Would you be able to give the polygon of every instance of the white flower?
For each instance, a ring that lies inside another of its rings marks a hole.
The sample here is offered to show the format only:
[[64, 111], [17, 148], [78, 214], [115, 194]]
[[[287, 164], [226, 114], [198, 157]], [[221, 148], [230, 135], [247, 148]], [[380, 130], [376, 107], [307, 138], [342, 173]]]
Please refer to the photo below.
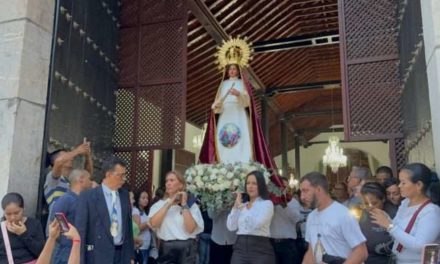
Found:
[[191, 192], [195, 192], [196, 190], [196, 186], [194, 185], [188, 185], [187, 189]]
[[234, 179], [233, 181], [233, 185], [234, 187], [238, 187], [240, 184], [240, 180], [238, 179]]
[[197, 181], [196, 184], [198, 188], [204, 188], [205, 187], [203, 182], [201, 181]]
[[215, 174], [211, 174], [209, 178], [210, 178], [211, 182], [212, 181], [217, 179], [217, 175]]
[[236, 162], [232, 164], [216, 163], [218, 164], [200, 164], [192, 166], [185, 173], [185, 179], [188, 185], [188, 190], [200, 197], [202, 203], [206, 208], [214, 210], [220, 210], [226, 208], [230, 208], [234, 202], [234, 198], [231, 194], [231, 190], [242, 189], [244, 180], [248, 173], [254, 170], [258, 170], [262, 172], [266, 181], [270, 192], [277, 195], [273, 188], [273, 183], [269, 181], [270, 175], [265, 166], [256, 162]]

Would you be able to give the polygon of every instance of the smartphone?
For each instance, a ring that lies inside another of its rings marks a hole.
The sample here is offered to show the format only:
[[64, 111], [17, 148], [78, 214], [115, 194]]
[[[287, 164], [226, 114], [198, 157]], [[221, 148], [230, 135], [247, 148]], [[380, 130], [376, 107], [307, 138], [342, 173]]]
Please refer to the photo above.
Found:
[[422, 254], [422, 259], [421, 263], [424, 264], [438, 263], [439, 259], [439, 253], [440, 245], [438, 244], [426, 244], [423, 249]]
[[68, 222], [64, 214], [65, 213], [55, 213], [55, 217], [58, 222], [60, 226], [61, 232], [67, 232], [69, 231], [69, 227]]
[[175, 198], [175, 201], [178, 203], [182, 202], [181, 201], [182, 196], [181, 198], [182, 195], [181, 194], [177, 194]]
[[241, 196], [242, 200], [242, 204], [243, 203], [249, 202], [250, 199], [248, 194], [246, 193], [242, 193]]

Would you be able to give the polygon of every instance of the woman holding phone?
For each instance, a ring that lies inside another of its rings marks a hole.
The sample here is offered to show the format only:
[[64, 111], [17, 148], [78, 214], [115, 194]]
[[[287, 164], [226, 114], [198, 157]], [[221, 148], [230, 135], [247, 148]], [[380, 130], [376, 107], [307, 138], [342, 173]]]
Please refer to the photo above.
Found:
[[198, 206], [195, 202], [195, 198], [190, 198], [186, 191], [186, 183], [182, 175], [175, 171], [167, 172], [166, 179], [166, 191], [164, 199], [160, 200], [153, 204], [149, 212], [150, 224], [153, 229], [157, 232], [157, 236], [160, 240], [158, 264], [165, 263], [173, 263], [177, 264], [196, 263], [197, 251], [197, 243], [195, 239], [197, 235], [202, 232], [204, 228], [204, 224], [201, 212]]
[[[4, 212], [4, 218], [2, 218], [1, 226], [0, 245], [0, 264], [8, 264], [8, 259], [12, 258], [13, 263], [33, 263], [39, 256], [45, 244], [45, 240], [42, 226], [38, 220], [24, 216], [24, 201], [22, 196], [17, 193], [8, 193], [2, 198], [1, 205]], [[9, 251], [11, 255], [8, 254]]]
[[404, 166], [399, 173], [399, 178], [400, 182], [399, 186], [402, 197], [406, 198], [402, 202], [394, 219], [392, 219], [382, 210], [375, 208], [369, 212], [374, 223], [386, 229], [389, 234], [394, 238], [393, 253], [394, 253], [398, 264], [417, 264], [421, 262], [423, 248], [427, 244], [435, 243], [440, 238], [440, 225], [437, 224], [440, 217], [440, 208], [431, 201], [429, 195], [435, 191], [430, 188], [435, 176], [428, 167], [420, 163], [413, 163]]
[[[252, 263], [258, 264], [275, 263], [275, 255], [270, 240], [270, 226], [274, 211], [273, 203], [269, 199], [269, 194], [263, 174], [259, 171], [253, 171], [246, 176], [245, 185], [245, 195], [237, 193], [236, 201], [227, 219], [227, 228], [231, 231], [237, 231], [237, 238], [232, 255], [231, 264]], [[244, 196], [248, 196], [248, 201], [243, 201]]]

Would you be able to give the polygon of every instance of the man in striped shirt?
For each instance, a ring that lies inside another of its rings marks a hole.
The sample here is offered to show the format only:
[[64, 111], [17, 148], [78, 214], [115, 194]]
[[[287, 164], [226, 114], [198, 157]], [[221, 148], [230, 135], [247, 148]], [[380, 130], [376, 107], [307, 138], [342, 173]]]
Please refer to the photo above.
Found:
[[72, 151], [67, 151], [63, 149], [55, 151], [50, 154], [50, 159], [52, 167], [51, 171], [47, 174], [45, 183], [44, 188], [44, 196], [49, 207], [49, 212], [51, 212], [55, 201], [69, 190], [69, 186], [68, 177], [73, 168], [73, 161], [77, 156], [84, 155], [85, 159], [85, 168], [92, 176], [93, 164], [91, 153], [90, 142], [85, 142], [78, 146]]

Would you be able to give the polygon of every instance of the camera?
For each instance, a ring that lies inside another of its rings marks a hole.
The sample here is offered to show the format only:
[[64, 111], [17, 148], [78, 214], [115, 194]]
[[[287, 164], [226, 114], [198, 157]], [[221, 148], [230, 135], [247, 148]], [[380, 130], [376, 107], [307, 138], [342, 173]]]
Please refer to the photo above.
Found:
[[175, 201], [178, 203], [180, 203], [182, 198], [182, 195], [181, 194], [177, 194], [175, 198]]
[[249, 202], [250, 198], [248, 194], [247, 193], [243, 193], [241, 194], [242, 202], [243, 203]]

